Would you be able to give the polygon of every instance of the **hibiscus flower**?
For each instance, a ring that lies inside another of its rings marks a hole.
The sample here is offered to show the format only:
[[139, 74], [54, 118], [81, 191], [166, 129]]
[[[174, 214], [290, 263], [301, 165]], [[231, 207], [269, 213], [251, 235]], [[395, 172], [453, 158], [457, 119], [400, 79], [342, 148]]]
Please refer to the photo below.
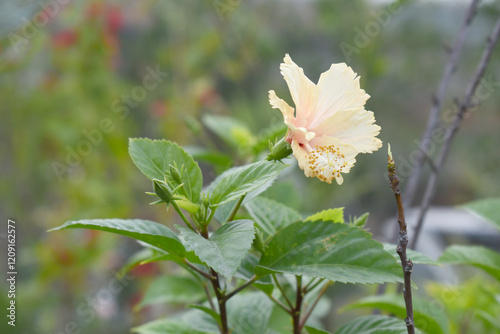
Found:
[[355, 162], [355, 158], [358, 153], [371, 153], [379, 149], [382, 145], [381, 139], [376, 138], [380, 131], [380, 127], [376, 124], [373, 112], [365, 110], [364, 106], [369, 96], [360, 86], [357, 74], [346, 63], [332, 64], [329, 70], [321, 74], [319, 81], [315, 84], [305, 76], [303, 69], [296, 65], [287, 53], [280, 67], [281, 73], [286, 81], [295, 105], [295, 110], [284, 101], [277, 96], [273, 90], [269, 91], [269, 98], [271, 106], [281, 110], [285, 123], [289, 129], [286, 138], [290, 144], [299, 166], [304, 172], [307, 177], [316, 177], [325, 182], [331, 183], [334, 178], [339, 185], [344, 181], [341, 173], [348, 173]]

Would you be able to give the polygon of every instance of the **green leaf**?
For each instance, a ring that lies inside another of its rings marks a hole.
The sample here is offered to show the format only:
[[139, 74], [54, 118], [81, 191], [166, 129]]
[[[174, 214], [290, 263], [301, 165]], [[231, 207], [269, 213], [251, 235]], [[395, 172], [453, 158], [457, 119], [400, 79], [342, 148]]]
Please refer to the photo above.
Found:
[[162, 180], [165, 178], [172, 182], [168, 173], [170, 165], [176, 164], [179, 169], [184, 168], [184, 172], [182, 176], [183, 189], [185, 190], [187, 198], [194, 203], [198, 202], [203, 183], [202, 173], [198, 165], [191, 156], [175, 143], [164, 140], [152, 140], [144, 138], [134, 138], [129, 140], [129, 153], [133, 161], [143, 174], [151, 180], [156, 179]]
[[137, 310], [144, 308], [145, 306], [164, 303], [175, 304], [186, 304], [198, 302], [205, 298], [205, 292], [199, 282], [189, 277], [169, 276], [165, 276], [156, 279], [151, 285], [138, 305]]
[[217, 151], [213, 151], [203, 147], [197, 146], [190, 146], [188, 147], [184, 147], [185, 151], [193, 157], [197, 161], [201, 162], [205, 162], [211, 164], [215, 167], [217, 171], [221, 172], [225, 170], [231, 166], [233, 162], [233, 160], [230, 155], [224, 154]]
[[183, 257], [186, 252], [184, 247], [174, 232], [165, 226], [148, 220], [136, 219], [94, 219], [90, 220], [68, 221], [61, 226], [50, 230], [51, 231], [73, 228], [81, 228], [105, 231], [130, 237], [147, 243], [167, 252]]
[[230, 117], [218, 116], [207, 114], [205, 114], [202, 120], [205, 125], [213, 132], [222, 139], [230, 146], [238, 150], [249, 150], [258, 141], [246, 125], [238, 120]]
[[500, 198], [487, 198], [468, 203], [460, 206], [463, 208], [477, 215], [493, 224], [499, 231], [500, 229], [500, 210], [498, 209], [500, 206]]
[[329, 280], [347, 283], [378, 283], [402, 281], [402, 270], [393, 257], [383, 249], [382, 245], [371, 238], [371, 234], [358, 228], [345, 224], [340, 224], [328, 221], [303, 222], [299, 221], [288, 226], [278, 232], [270, 241], [267, 248], [255, 270], [258, 275], [263, 275], [276, 272], [325, 278]]
[[200, 259], [219, 273], [230, 280], [240, 265], [243, 259], [250, 249], [254, 238], [255, 231], [251, 220], [238, 220], [225, 224], [213, 233], [210, 239], [206, 239], [186, 227], [177, 225], [176, 227], [189, 245]]
[[[443, 334], [448, 333], [448, 321], [444, 312], [436, 312], [435, 304], [423, 299], [417, 298], [414, 294], [413, 299], [413, 305], [415, 326], [426, 333], [431, 334]], [[406, 309], [403, 295], [399, 294], [387, 294], [385, 295], [370, 296], [359, 300], [343, 308], [343, 310], [348, 310], [358, 308], [373, 308], [383, 310], [395, 315], [402, 319], [406, 317]]]
[[197, 309], [192, 309], [182, 314], [182, 321], [187, 324], [194, 330], [201, 331], [204, 333], [216, 334], [220, 333], [218, 324], [216, 320], [208, 313], [203, 310]]
[[248, 334], [265, 333], [268, 326], [269, 319], [271, 315], [274, 305], [272, 301], [267, 296], [260, 292], [251, 292], [236, 295], [228, 301], [227, 307], [228, 309], [228, 318], [229, 326], [232, 330], [231, 334]]
[[[392, 317], [377, 315], [371, 315], [358, 318], [341, 327], [335, 334], [404, 334], [408, 333], [406, 324], [405, 324], [404, 320]], [[421, 331], [416, 328], [415, 333], [421, 333]]]
[[308, 326], [305, 326], [305, 328], [308, 334], [331, 334], [328, 332], [323, 330]]
[[367, 222], [369, 215], [368, 211], [367, 213], [365, 213], [359, 217], [355, 217], [353, 223], [352, 221], [352, 225], [357, 227], [364, 228]]
[[299, 220], [302, 218], [300, 214], [291, 208], [278, 202], [267, 198], [258, 197], [244, 205], [250, 215], [256, 222], [259, 228], [266, 233], [266, 237], [275, 234], [277, 230]]
[[[440, 266], [439, 262], [438, 262], [434, 260], [430, 257], [426, 255], [416, 251], [407, 248], [407, 257], [412, 260], [413, 264], [418, 264], [435, 265]], [[388, 252], [400, 263], [400, 258], [396, 250], [397, 245], [389, 243], [383, 243], [383, 245], [384, 249]]]
[[188, 305], [188, 308], [192, 308], [200, 310], [211, 316], [220, 326], [221, 322], [220, 314], [215, 311], [212, 309], [211, 308], [199, 305]]
[[153, 249], [149, 248], [143, 248], [132, 255], [126, 262], [120, 271], [120, 274], [123, 275], [127, 273], [144, 262], [145, 261], [149, 260], [157, 256], [155, 251]]
[[187, 324], [181, 321], [169, 319], [159, 319], [140, 326], [131, 329], [132, 333], [145, 334], [218, 334], [218, 332], [212, 331], [200, 331], [193, 328]]
[[500, 281], [500, 254], [485, 247], [477, 246], [454, 245], [447, 248], [438, 261], [443, 264], [448, 264], [471, 265], [479, 268], [490, 274], [495, 278]]
[[314, 221], [319, 220], [328, 221], [332, 221], [336, 223], [344, 223], [344, 211], [343, 213], [344, 208], [342, 207], [343, 208], [339, 208], [324, 210], [320, 212], [310, 216], [305, 219], [305, 221]]
[[213, 183], [209, 187], [210, 196], [209, 197], [211, 206], [216, 207], [236, 199], [256, 189], [277, 177], [282, 170], [287, 166], [282, 163], [271, 162], [267, 161], [262, 161], [252, 164], [233, 168], [225, 172], [215, 179]]

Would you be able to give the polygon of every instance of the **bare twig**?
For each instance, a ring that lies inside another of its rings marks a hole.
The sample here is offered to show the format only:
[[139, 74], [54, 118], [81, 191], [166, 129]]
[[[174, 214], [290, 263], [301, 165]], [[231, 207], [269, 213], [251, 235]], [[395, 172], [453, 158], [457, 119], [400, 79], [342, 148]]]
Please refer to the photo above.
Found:
[[482, 55], [477, 67], [474, 75], [466, 88], [464, 100], [459, 104], [459, 108], [451, 125], [445, 132], [444, 141], [438, 156], [435, 162], [436, 168], [431, 174], [427, 183], [425, 191], [422, 200], [416, 225], [415, 234], [410, 247], [415, 248], [427, 212], [435, 192], [438, 178], [450, 149], [454, 137], [460, 126], [467, 111], [473, 106], [472, 99], [481, 80], [484, 74], [485, 70], [500, 36], [500, 17], [496, 23], [491, 36], [488, 39], [487, 46]]
[[480, 0], [472, 0], [468, 9], [454, 45], [450, 51], [449, 57], [436, 93], [433, 97], [433, 103], [429, 115], [424, 133], [423, 133], [419, 148], [421, 153], [417, 158], [415, 165], [410, 175], [406, 184], [405, 194], [405, 205], [411, 205], [415, 195], [423, 165], [426, 160], [433, 161], [427, 158], [431, 152], [427, 152], [427, 143], [431, 140], [432, 134], [439, 124], [441, 108], [451, 79], [456, 70], [458, 62], [466, 37]]
[[406, 308], [406, 312], [407, 316], [405, 320], [407, 327], [408, 334], [415, 334], [413, 311], [411, 285], [411, 276], [413, 265], [412, 261], [407, 258], [406, 250], [408, 243], [407, 225], [405, 219], [403, 202], [401, 196], [401, 191], [399, 187], [399, 179], [397, 175], [394, 161], [389, 146], [388, 157], [388, 174], [391, 188], [394, 194], [396, 200], [397, 206], [399, 230], [399, 242], [396, 249], [398, 254], [400, 257], [404, 275], [404, 297]]

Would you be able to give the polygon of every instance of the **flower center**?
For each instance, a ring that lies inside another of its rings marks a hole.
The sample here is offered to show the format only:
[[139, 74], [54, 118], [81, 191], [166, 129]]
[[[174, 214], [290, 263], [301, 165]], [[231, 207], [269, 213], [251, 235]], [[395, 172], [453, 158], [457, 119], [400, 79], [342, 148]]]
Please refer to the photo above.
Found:
[[327, 146], [316, 146], [314, 150], [309, 153], [309, 164], [314, 176], [319, 178], [321, 180], [329, 183], [335, 178], [341, 178], [340, 172], [347, 167], [347, 162], [345, 158], [345, 155], [340, 152], [340, 149], [335, 147], [335, 145], [331, 145]]

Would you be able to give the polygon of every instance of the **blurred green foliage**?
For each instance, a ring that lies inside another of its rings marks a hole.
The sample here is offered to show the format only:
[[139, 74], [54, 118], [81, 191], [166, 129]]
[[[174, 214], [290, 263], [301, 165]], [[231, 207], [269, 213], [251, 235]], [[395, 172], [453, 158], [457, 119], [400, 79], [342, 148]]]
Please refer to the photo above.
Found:
[[[137, 303], [137, 294], [149, 279], [133, 281], [121, 295], [115, 313], [97, 315], [90, 321], [72, 311], [100, 290], [136, 248], [133, 242], [91, 232], [48, 234], [44, 231], [69, 219], [107, 217], [140, 217], [173, 224], [163, 209], [146, 206], [150, 199], [143, 192], [151, 189], [128, 158], [127, 137], [166, 138], [187, 146], [211, 177], [231, 166], [251, 161], [266, 150], [268, 139], [280, 138], [284, 131], [280, 112], [269, 107], [266, 92], [274, 88], [279, 96], [289, 96], [278, 69], [284, 54], [289, 52], [314, 80], [333, 62], [346, 62], [340, 43], [353, 44], [360, 31], [366, 31], [368, 22], [378, 22], [381, 30], [347, 61], [361, 77], [362, 86], [373, 97], [367, 102], [382, 128], [381, 140], [393, 143], [393, 153], [402, 166], [408, 161], [424, 126], [431, 99], [446, 60], [445, 46], [451, 44], [462, 19], [463, 5], [402, 1], [398, 12], [383, 19], [387, 8], [364, 1], [333, 2], [325, 0], [289, 2], [277, 1], [144, 1], [137, 2], [81, 1], [59, 7], [55, 15], [50, 14], [50, 4], [20, 2], [12, 11], [9, 24], [2, 26], [3, 39], [0, 43], [0, 171], [1, 212], [19, 224], [19, 305], [19, 333], [44, 333], [62, 331], [66, 323], [79, 320], [83, 333], [127, 333], [129, 328], [150, 317], [150, 309], [129, 317], [131, 307]], [[486, 76], [489, 94], [468, 118], [458, 136], [440, 184], [436, 203], [449, 205], [498, 194], [500, 188], [498, 147], [500, 59], [496, 50]], [[324, 208], [346, 206], [346, 214], [359, 215], [370, 210], [373, 223], [391, 214], [392, 200], [384, 179], [385, 150], [361, 156], [341, 188], [306, 178], [297, 167], [265, 193], [267, 197], [280, 200], [302, 212], [314, 212]], [[453, 108], [451, 98], [461, 95], [478, 59], [487, 34], [499, 12], [498, 3], [483, 4], [468, 39], [445, 108]], [[143, 90], [145, 77], [155, 68], [167, 74], [155, 89]], [[152, 265], [135, 274], [148, 277], [159, 270], [175, 270]], [[213, 122], [224, 123], [232, 130], [222, 133], [214, 132]], [[206, 153], [221, 149], [222, 153], [215, 158]], [[41, 25], [37, 14], [50, 18]]]

